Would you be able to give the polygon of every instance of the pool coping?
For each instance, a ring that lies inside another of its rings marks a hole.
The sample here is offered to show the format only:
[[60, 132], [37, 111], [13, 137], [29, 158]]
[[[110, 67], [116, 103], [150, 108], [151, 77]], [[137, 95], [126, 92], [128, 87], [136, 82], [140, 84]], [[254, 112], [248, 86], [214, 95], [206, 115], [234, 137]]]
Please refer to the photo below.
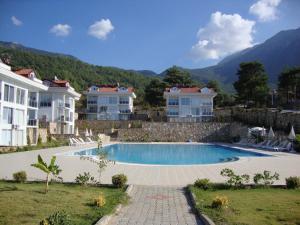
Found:
[[[269, 156], [276, 157], [279, 153], [280, 155], [285, 154], [292, 154], [290, 153], [282, 152], [278, 152], [268, 151], [260, 149], [256, 149], [249, 146], [240, 146], [232, 144], [227, 143], [211, 142], [203, 143], [205, 142], [111, 142], [109, 143], [103, 144], [103, 148], [104, 147], [116, 144], [182, 144], [187, 145], [191, 144], [196, 145], [216, 145], [224, 147], [227, 147], [240, 150], [242, 151], [253, 152], [266, 155], [266, 157], [271, 157]], [[247, 162], [253, 159], [259, 158], [261, 157], [252, 156], [253, 157], [249, 156], [245, 157], [236, 157], [239, 159], [234, 161], [216, 163], [202, 164], [175, 165], [168, 165], [150, 164], [128, 163], [115, 161], [114, 163], [118, 165], [140, 166], [145, 167], [185, 167], [194, 166], [203, 167], [220, 165], [220, 166], [224, 165], [228, 165]], [[68, 154], [85, 150], [93, 149], [96, 147], [89, 147], [87, 148], [82, 148], [65, 152], [55, 154], [56, 156], [77, 157], [82, 157], [79, 155], [68, 155]], [[90, 156], [92, 159], [93, 157]]]

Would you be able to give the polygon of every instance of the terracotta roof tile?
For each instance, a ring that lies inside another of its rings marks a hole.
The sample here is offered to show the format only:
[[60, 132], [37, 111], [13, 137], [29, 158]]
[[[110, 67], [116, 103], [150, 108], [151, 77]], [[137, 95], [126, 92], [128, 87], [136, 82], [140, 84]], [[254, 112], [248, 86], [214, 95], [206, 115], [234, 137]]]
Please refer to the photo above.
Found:
[[34, 69], [26, 68], [22, 68], [24, 69], [20, 69], [15, 71], [13, 71], [17, 74], [28, 78], [31, 72], [32, 74], [33, 70]]

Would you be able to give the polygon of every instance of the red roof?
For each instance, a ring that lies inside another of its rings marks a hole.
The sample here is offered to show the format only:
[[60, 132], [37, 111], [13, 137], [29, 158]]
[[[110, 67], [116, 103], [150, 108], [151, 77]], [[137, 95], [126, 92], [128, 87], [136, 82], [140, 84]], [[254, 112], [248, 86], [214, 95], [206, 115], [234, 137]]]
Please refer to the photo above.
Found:
[[28, 78], [31, 72], [32, 74], [33, 70], [33, 69], [28, 68], [24, 68], [19, 70], [13, 71], [17, 74]]
[[[181, 93], [197, 93], [201, 92], [201, 89], [198, 87], [178, 87], [178, 89], [179, 89]], [[166, 90], [166, 92], [170, 92], [170, 89], [172, 88], [166, 88], [165, 92]]]
[[[180, 93], [200, 93], [202, 88], [196, 87], [177, 87], [180, 91]], [[166, 92], [170, 92], [170, 89], [172, 88], [166, 88], [165, 90]]]
[[[98, 92], [105, 93], [111, 93], [118, 92], [118, 88], [120, 87], [114, 86], [104, 85], [106, 86], [98, 86]], [[128, 93], [132, 93], [134, 92], [134, 88], [133, 87], [130, 87], [126, 88], [128, 91]]]
[[68, 87], [69, 85], [69, 81], [65, 80], [42, 80], [50, 83], [50, 87]]

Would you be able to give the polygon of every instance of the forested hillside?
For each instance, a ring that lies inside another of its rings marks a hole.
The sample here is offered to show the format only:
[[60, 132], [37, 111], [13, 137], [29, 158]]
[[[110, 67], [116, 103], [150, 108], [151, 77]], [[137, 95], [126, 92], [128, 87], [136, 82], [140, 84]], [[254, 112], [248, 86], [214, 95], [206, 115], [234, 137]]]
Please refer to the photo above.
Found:
[[43, 79], [46, 78], [50, 79], [56, 76], [61, 79], [65, 79], [70, 81], [72, 86], [78, 91], [82, 91], [92, 84], [111, 84], [119, 82], [120, 85], [133, 86], [136, 90], [139, 101], [142, 101], [144, 94], [144, 87], [150, 82], [151, 78], [143, 75], [137, 72], [124, 70], [119, 68], [98, 66], [85, 63], [73, 57], [66, 55], [56, 55], [45, 52], [36, 52], [23, 48], [8, 46], [6, 46], [0, 43], [0, 55], [11, 56], [11, 64], [13, 68], [18, 68], [22, 67], [33, 68], [36, 72], [38, 77]]

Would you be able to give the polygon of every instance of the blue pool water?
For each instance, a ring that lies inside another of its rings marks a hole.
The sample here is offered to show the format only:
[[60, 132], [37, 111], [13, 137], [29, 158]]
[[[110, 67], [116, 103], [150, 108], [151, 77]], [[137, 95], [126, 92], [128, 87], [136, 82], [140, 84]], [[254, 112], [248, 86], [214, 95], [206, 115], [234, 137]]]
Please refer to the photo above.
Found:
[[[264, 154], [241, 150], [217, 145], [205, 144], [113, 144], [103, 148], [105, 152], [107, 152], [109, 159], [119, 162], [127, 163], [142, 164], [171, 165], [181, 165], [204, 164], [208, 164], [226, 162], [235, 161], [239, 159], [239, 157], [258, 157], [269, 156]], [[91, 155], [89, 156], [97, 155], [97, 149], [90, 149], [73, 153], [73, 155]]]

